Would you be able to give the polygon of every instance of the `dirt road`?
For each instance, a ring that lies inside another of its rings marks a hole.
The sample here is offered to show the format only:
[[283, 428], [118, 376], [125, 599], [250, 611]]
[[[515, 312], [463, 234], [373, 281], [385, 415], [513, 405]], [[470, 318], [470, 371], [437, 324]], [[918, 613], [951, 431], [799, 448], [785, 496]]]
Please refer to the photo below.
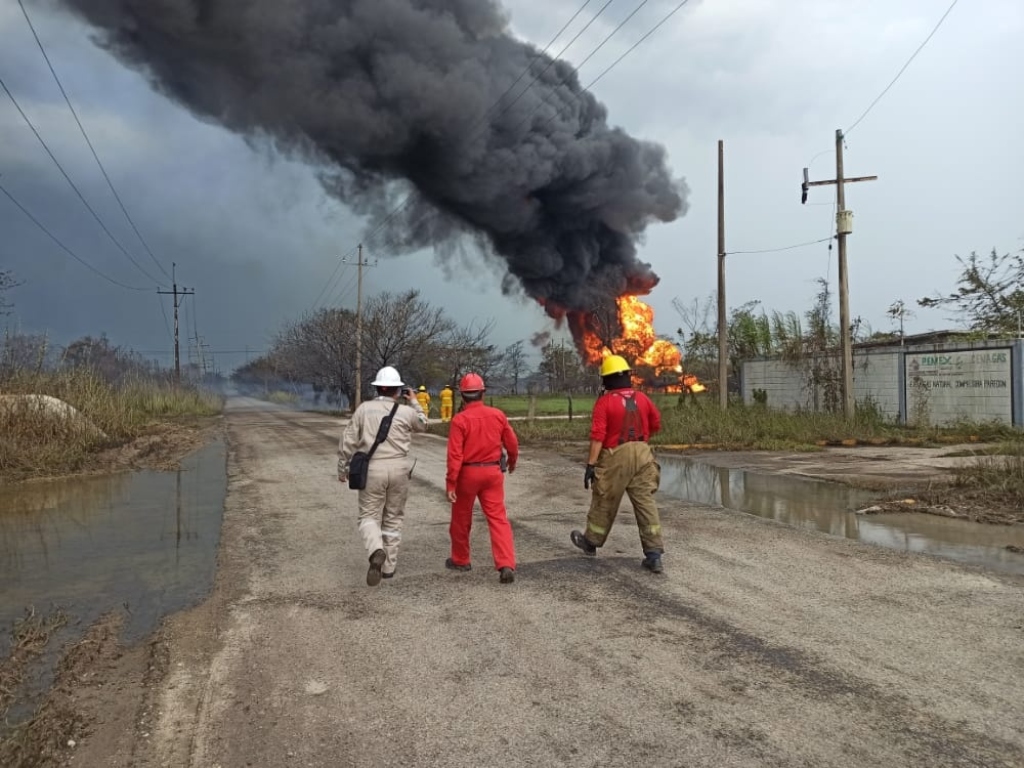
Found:
[[[228, 403], [230, 482], [216, 589], [206, 604], [173, 619], [163, 634], [165, 675], [153, 687], [130, 749], [108, 763], [153, 766], [816, 766], [1024, 766], [1024, 581], [791, 529], [754, 518], [664, 501], [667, 573], [659, 578], [641, 569], [636, 529], [627, 508], [600, 557], [587, 560], [569, 545], [568, 531], [582, 522], [587, 500], [580, 464], [529, 448], [507, 485], [520, 562], [517, 583], [502, 587], [490, 566], [486, 525], [477, 517], [472, 574], [446, 572], [448, 506], [443, 501], [444, 441], [430, 436], [417, 439], [415, 478], [397, 576], [374, 590], [365, 586], [366, 558], [355, 526], [355, 495], [334, 480], [338, 421], [239, 398]], [[74, 763], [93, 766], [85, 743]]]

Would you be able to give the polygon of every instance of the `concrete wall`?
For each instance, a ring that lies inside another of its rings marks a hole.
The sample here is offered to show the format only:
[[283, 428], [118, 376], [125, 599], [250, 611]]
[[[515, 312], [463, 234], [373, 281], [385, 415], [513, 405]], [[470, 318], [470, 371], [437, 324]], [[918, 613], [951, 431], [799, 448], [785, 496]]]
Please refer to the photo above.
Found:
[[[854, 394], [858, 403], [871, 399], [886, 416], [902, 423], [925, 421], [932, 424], [946, 424], [957, 421], [992, 421], [1024, 427], [1024, 340], [1010, 340], [1003, 342], [964, 343], [860, 350], [854, 357]], [[814, 391], [804, 366], [796, 366], [779, 359], [757, 359], [743, 362], [741, 373], [741, 386], [744, 403], [752, 404], [754, 390], [766, 391], [768, 407], [789, 410], [803, 409], [814, 410], [825, 407], [824, 393]], [[838, 367], [838, 360], [830, 360], [831, 364]]]
[[[825, 408], [827, 396], [822, 387], [812, 387], [806, 367], [789, 363], [779, 359], [760, 359], [743, 362], [741, 381], [743, 400], [748, 404], [754, 402], [753, 390], [764, 390], [767, 395], [768, 407], [786, 410], [820, 410]], [[856, 400], [861, 403], [870, 398], [886, 416], [895, 420], [900, 417], [900, 392], [901, 382], [899, 353], [891, 351], [872, 351], [854, 355], [854, 391]], [[840, 363], [838, 357], [821, 362], [839, 369]]]
[[784, 410], [813, 409], [813, 394], [808, 388], [805, 376], [801, 370], [782, 360], [774, 359], [764, 359], [744, 362], [742, 367], [741, 382], [743, 401], [748, 404], [755, 402], [753, 396], [754, 390], [764, 390], [767, 394], [767, 403], [770, 407]]
[[1014, 423], [1015, 385], [1021, 382], [1014, 380], [1014, 356], [1020, 349], [1019, 343], [1007, 342], [1002, 347], [990, 343], [982, 345], [960, 344], [933, 345], [926, 348], [908, 348], [904, 360], [907, 400], [907, 418], [909, 422], [923, 421], [940, 424], [958, 421]]

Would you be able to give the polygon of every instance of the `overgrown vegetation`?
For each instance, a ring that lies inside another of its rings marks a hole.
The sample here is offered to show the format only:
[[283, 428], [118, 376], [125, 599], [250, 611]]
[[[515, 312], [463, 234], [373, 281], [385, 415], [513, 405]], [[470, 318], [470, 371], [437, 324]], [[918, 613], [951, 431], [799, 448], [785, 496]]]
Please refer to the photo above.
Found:
[[125, 444], [169, 422], [181, 423], [218, 413], [222, 403], [220, 396], [189, 386], [173, 384], [168, 375], [140, 362], [136, 356], [110, 345], [106, 338], [79, 340], [55, 356], [44, 338], [7, 336], [0, 358], [0, 480], [13, 480], [36, 476], [66, 474], [82, 470], [95, 452]]
[[986, 337], [993, 335], [1008, 338], [1018, 336], [1024, 319], [1024, 251], [1014, 254], [1000, 254], [994, 248], [986, 258], [973, 252], [967, 257], [955, 257], [962, 268], [955, 292], [918, 299], [918, 304], [924, 308], [950, 308], [972, 335]]
[[[680, 402], [678, 395], [662, 395], [653, 397], [662, 413], [663, 428], [651, 443], [663, 446], [705, 448], [772, 450], [807, 450], [829, 445], [928, 445], [1005, 440], [1012, 444], [1022, 436], [1011, 428], [996, 424], [963, 424], [946, 427], [905, 427], [886, 420], [875, 408], [859, 407], [855, 420], [849, 422], [842, 415], [825, 412], [786, 412], [734, 403], [724, 412], [705, 396]], [[585, 441], [588, 437], [593, 399], [574, 398], [574, 420], [556, 419], [516, 420], [513, 426], [523, 442]], [[524, 397], [494, 397], [494, 404], [511, 416], [525, 416], [529, 398]], [[536, 415], [543, 417], [542, 404], [552, 412], [565, 416], [566, 398], [539, 398]], [[437, 434], [447, 434], [447, 425], [433, 425], [431, 431]]]
[[1000, 446], [1000, 452], [980, 456], [958, 468], [955, 473], [955, 487], [972, 494], [984, 494], [986, 498], [999, 500], [1009, 507], [1017, 510], [1020, 515], [1024, 517], [1024, 441]]

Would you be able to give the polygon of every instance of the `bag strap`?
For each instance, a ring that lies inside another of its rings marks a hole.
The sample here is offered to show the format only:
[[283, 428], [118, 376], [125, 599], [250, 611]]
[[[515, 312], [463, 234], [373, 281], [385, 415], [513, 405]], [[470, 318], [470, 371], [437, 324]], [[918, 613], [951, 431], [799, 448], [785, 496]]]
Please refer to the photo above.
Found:
[[380, 444], [387, 438], [393, 418], [398, 409], [400, 403], [396, 402], [390, 412], [381, 422], [374, 442], [367, 453], [367, 459], [371, 458], [374, 453]]

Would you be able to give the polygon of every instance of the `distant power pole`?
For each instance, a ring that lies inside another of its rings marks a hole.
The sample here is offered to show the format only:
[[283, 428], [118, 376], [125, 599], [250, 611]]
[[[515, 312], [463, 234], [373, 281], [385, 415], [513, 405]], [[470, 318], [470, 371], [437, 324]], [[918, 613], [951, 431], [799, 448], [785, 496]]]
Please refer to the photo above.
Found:
[[840, 312], [840, 334], [842, 350], [842, 386], [844, 414], [847, 418], [853, 418], [855, 411], [855, 401], [853, 389], [853, 370], [847, 258], [847, 236], [852, 233], [853, 212], [845, 209], [845, 184], [877, 180], [877, 175], [849, 178], [844, 178], [843, 135], [841, 128], [836, 130], [836, 179], [809, 182], [807, 168], [803, 168], [802, 203], [806, 203], [809, 186], [837, 185], [836, 227], [838, 246], [839, 294]]
[[719, 139], [718, 144], [718, 308], [718, 341], [719, 397], [720, 407], [725, 410], [728, 404], [728, 353], [726, 303], [726, 275], [724, 184], [724, 142]]
[[187, 296], [196, 294], [194, 289], [184, 288], [179, 290], [176, 283], [176, 263], [172, 263], [172, 292], [157, 290], [160, 295], [173, 295], [174, 325], [174, 352], [175, 382], [179, 384], [181, 379], [179, 333], [179, 310], [180, 304], [179, 297], [183, 298]]
[[361, 388], [362, 380], [362, 287], [363, 267], [375, 266], [375, 264], [370, 264], [363, 259], [363, 246], [359, 243], [357, 251], [357, 299], [356, 322], [356, 370], [355, 399], [353, 410], [360, 405], [362, 392]]

